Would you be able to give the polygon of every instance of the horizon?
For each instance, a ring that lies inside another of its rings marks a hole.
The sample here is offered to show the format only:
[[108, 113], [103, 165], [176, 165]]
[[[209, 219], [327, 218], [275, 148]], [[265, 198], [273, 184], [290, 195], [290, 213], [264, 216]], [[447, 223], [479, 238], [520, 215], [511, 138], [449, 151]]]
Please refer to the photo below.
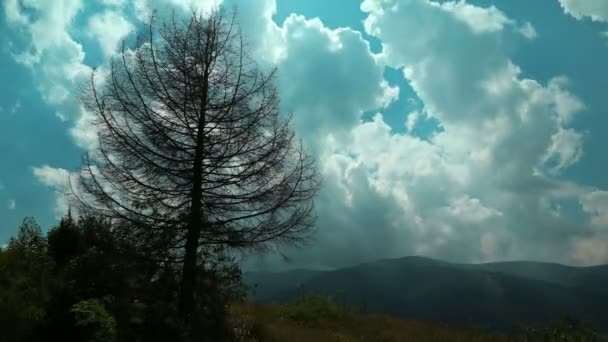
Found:
[[339, 271], [340, 270], [354, 268], [365, 265], [370, 265], [383, 262], [398, 261], [406, 259], [422, 259], [429, 261], [447, 264], [460, 265], [480, 265], [503, 264], [522, 264], [526, 263], [530, 264], [547, 265], [563, 266], [563, 267], [580, 269], [593, 268], [608, 266], [608, 263], [604, 263], [591, 265], [574, 265], [548, 261], [540, 261], [520, 259], [477, 262], [464, 262], [444, 260], [430, 257], [413, 255], [406, 255], [406, 256], [391, 258], [385, 258], [361, 262], [349, 265], [339, 266], [340, 267], [322, 269], [306, 268], [292, 268], [270, 269], [243, 269], [243, 274], [252, 273], [268, 273], [277, 274], [302, 271], [325, 272]]

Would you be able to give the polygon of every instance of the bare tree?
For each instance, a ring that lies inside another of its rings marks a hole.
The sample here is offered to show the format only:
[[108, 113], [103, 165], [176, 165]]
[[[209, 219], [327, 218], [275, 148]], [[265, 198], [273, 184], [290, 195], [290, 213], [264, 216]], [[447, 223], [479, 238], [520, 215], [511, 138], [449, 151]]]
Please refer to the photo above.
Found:
[[115, 233], [132, 240], [141, 251], [164, 262], [175, 262], [182, 270], [178, 306], [181, 318], [189, 321], [201, 250], [207, 246], [234, 248], [262, 248], [277, 243], [297, 243], [310, 236], [314, 224], [313, 199], [319, 187], [319, 180], [314, 160], [304, 152], [290, 125], [290, 117], [279, 115], [279, 101], [273, 79], [275, 72], [263, 73], [247, 52], [246, 45], [233, 15], [228, 16], [221, 10], [207, 16], [194, 13], [185, 21], [173, 19], [158, 26], [152, 18], [147, 32], [133, 51], [123, 48], [121, 57], [114, 60], [108, 78], [99, 86], [94, 73], [83, 97], [85, 108], [94, 114], [99, 143], [96, 153], [84, 156], [78, 184], [78, 198], [82, 207], [112, 219], [115, 224]]

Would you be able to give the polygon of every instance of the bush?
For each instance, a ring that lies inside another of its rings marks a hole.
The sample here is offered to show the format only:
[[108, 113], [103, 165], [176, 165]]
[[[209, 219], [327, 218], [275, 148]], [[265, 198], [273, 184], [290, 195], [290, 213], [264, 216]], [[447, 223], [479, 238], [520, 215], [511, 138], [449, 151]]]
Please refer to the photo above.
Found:
[[307, 295], [299, 298], [293, 303], [284, 307], [283, 317], [293, 320], [303, 322], [316, 322], [320, 320], [331, 319], [337, 319], [344, 318], [348, 312], [341, 307], [329, 296], [313, 295]]
[[76, 326], [82, 328], [85, 333], [86, 340], [93, 342], [108, 342], [116, 340], [116, 322], [114, 318], [106, 309], [102, 302], [96, 299], [90, 299], [75, 303], [71, 310], [75, 316]]
[[571, 317], [566, 317], [557, 323], [549, 327], [541, 329], [530, 329], [525, 333], [525, 341], [537, 341], [541, 342], [545, 341], [550, 342], [593, 342], [600, 341], [599, 335], [592, 329], [581, 321]]

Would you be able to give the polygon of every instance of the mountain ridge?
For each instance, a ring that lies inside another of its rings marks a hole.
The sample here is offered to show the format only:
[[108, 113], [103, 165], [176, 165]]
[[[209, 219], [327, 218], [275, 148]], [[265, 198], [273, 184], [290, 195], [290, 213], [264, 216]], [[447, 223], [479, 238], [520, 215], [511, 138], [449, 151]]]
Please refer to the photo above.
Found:
[[346, 304], [364, 306], [367, 310], [387, 313], [407, 318], [417, 318], [456, 323], [497, 330], [513, 330], [520, 326], [540, 325], [558, 319], [564, 315], [572, 315], [589, 322], [599, 331], [607, 331], [608, 322], [601, 308], [608, 308], [608, 291], [602, 286], [608, 279], [608, 267], [601, 265], [586, 267], [569, 266], [560, 264], [525, 261], [511, 261], [474, 264], [454, 263], [424, 257], [411, 256], [395, 259], [385, 259], [328, 271], [297, 270], [290, 273], [279, 272], [270, 277], [266, 274], [245, 273], [245, 284], [257, 283], [255, 298], [261, 301], [285, 302], [307, 293], [327, 294]]

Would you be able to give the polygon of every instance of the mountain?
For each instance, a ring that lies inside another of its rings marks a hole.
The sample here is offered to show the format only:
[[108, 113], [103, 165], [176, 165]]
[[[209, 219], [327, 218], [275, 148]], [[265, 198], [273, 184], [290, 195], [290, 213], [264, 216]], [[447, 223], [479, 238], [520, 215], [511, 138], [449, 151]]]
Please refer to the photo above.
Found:
[[250, 288], [250, 292], [254, 293], [255, 298], [260, 301], [273, 301], [277, 299], [277, 294], [287, 293], [301, 286], [306, 282], [317, 276], [321, 275], [324, 271], [304, 270], [292, 270], [280, 273], [274, 272], [255, 272], [245, 273], [244, 276], [245, 284]]
[[525, 278], [545, 281], [564, 285], [568, 286], [581, 287], [593, 290], [604, 291], [608, 282], [608, 265], [585, 267], [573, 267], [555, 263], [544, 263], [519, 261], [521, 262], [503, 262], [472, 265], [475, 269], [505, 273]]
[[285, 302], [307, 293], [331, 295], [339, 302], [364, 308], [369, 311], [387, 313], [406, 318], [432, 320], [503, 331], [509, 331], [520, 328], [547, 324], [569, 315], [590, 323], [595, 329], [608, 333], [608, 290], [606, 286], [608, 278], [608, 266], [584, 267], [574, 267], [549, 263], [523, 262], [511, 262], [476, 264], [459, 264], [418, 257], [407, 257], [399, 259], [384, 260], [331, 271], [313, 271], [301, 270], [278, 273], [248, 273], [244, 275], [245, 283], [251, 285], [256, 284], [252, 295], [259, 301]]

